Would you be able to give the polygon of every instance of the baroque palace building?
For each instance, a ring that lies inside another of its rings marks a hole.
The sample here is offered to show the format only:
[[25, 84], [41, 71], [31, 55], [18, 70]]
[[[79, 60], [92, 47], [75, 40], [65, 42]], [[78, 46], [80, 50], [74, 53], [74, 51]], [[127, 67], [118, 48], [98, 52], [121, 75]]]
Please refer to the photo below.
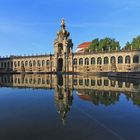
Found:
[[73, 53], [73, 46], [72, 39], [69, 38], [70, 34], [66, 29], [64, 19], [62, 19], [61, 24], [61, 28], [57, 33], [57, 37], [54, 41], [54, 54], [47, 55], [43, 55], [21, 56], [13, 56], [2, 58], [1, 56], [0, 61], [0, 73], [41, 73], [39, 72], [46, 73], [55, 73], [60, 71], [63, 72], [75, 72], [79, 73], [96, 72], [139, 72], [140, 70], [140, 50], [135, 50], [107, 51], [87, 53]]

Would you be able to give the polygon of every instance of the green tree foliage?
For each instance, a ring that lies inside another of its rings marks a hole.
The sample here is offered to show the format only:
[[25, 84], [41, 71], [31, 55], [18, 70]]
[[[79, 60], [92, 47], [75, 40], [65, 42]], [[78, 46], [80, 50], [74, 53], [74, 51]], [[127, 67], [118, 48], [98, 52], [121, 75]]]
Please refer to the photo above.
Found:
[[101, 50], [106, 51], [110, 51], [108, 50], [112, 51], [115, 50], [119, 50], [120, 48], [119, 42], [114, 39], [113, 39], [106, 37], [106, 38], [99, 40], [98, 38], [94, 39], [89, 47], [89, 51], [103, 51]]
[[131, 48], [131, 44], [128, 42], [127, 42], [124, 48], [126, 50], [132, 49]]
[[137, 38], [133, 38], [133, 40], [131, 44], [132, 44], [132, 48], [135, 49], [140, 48], [140, 36], [135, 37]]
[[99, 43], [100, 43], [98, 38], [97, 38], [93, 40], [92, 41], [92, 42], [89, 47], [89, 51], [97, 51], [95, 50], [99, 48]]
[[131, 50], [135, 49], [139, 49], [140, 47], [140, 36], [138, 36], [134, 38], [133, 39], [131, 43], [127, 42], [123, 49], [128, 50], [129, 50], [133, 49]]

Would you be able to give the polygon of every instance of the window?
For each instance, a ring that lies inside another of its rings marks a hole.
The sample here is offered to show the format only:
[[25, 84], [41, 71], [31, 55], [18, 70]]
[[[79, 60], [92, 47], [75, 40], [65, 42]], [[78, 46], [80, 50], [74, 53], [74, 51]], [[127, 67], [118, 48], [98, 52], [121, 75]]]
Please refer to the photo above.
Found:
[[36, 66], [36, 61], [34, 59], [33, 64], [33, 66]]
[[22, 61], [21, 64], [21, 66], [24, 66], [24, 61]]
[[39, 66], [41, 66], [40, 61], [39, 59], [37, 62], [38, 67]]
[[42, 66], [45, 66], [45, 62], [46, 61], [42, 60]]
[[73, 65], [77, 65], [77, 60], [78, 59], [74, 58], [73, 63]]
[[8, 67], [7, 66], [6, 62], [4, 62], [4, 68]]
[[17, 67], [16, 61], [15, 63], [14, 61], [14, 66]]
[[125, 63], [130, 64], [131, 60], [130, 61], [130, 56], [126, 56], [125, 59]]
[[20, 67], [20, 61], [18, 61], [18, 67]]
[[116, 81], [112, 80], [111, 81], [111, 86], [114, 87], [115, 87], [116, 83]]
[[29, 61], [29, 66], [32, 67], [32, 63], [33, 62]]
[[92, 79], [91, 82], [91, 86], [95, 86], [95, 80]]
[[95, 58], [93, 58], [95, 57], [91, 58], [91, 63], [92, 65], [95, 64]]
[[13, 67], [13, 62], [11, 62], [11, 67]]
[[50, 63], [48, 59], [46, 62], [46, 65], [50, 65], [48, 64]]
[[83, 65], [83, 59], [81, 57], [79, 60], [79, 65]]
[[97, 80], [97, 85], [100, 86], [102, 85], [102, 80], [100, 79], [101, 80]]
[[97, 64], [102, 64], [102, 60], [101, 57], [98, 57], [97, 60]]
[[10, 68], [10, 62], [8, 62], [7, 65], [8, 68]]
[[120, 56], [118, 58], [118, 64], [122, 64], [123, 62], [123, 58], [124, 57]]
[[122, 88], [123, 84], [123, 82], [119, 81], [118, 82], [118, 87], [121, 88]]
[[108, 57], [104, 57], [104, 64], [108, 64]]
[[85, 65], [89, 65], [89, 58], [86, 58], [85, 61]]
[[89, 86], [89, 79], [85, 79], [85, 85], [88, 86]]
[[134, 57], [133, 55], [133, 63], [139, 63], [139, 56], [135, 55]]
[[25, 61], [25, 66], [28, 66], [28, 61]]
[[79, 79], [79, 85], [83, 85], [83, 79]]
[[114, 56], [112, 56], [111, 59], [111, 63], [116, 63], [116, 60]]
[[77, 85], [77, 79], [73, 79], [73, 85]]
[[109, 81], [105, 79], [104, 82], [104, 86], [108, 86], [109, 85]]
[[3, 62], [1, 62], [1, 68], [3, 68]]

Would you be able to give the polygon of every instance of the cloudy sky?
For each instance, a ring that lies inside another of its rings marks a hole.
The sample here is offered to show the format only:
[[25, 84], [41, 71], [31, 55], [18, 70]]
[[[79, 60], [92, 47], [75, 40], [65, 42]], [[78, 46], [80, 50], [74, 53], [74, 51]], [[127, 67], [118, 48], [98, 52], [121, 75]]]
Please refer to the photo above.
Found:
[[140, 0], [0, 0], [0, 56], [12, 55], [31, 54], [36, 54], [53, 53], [53, 42], [57, 32], [60, 27], [60, 22], [61, 18], [65, 18], [67, 28], [70, 33], [73, 40], [74, 46], [74, 50], [77, 46], [77, 45], [85, 41], [90, 41], [97, 37], [101, 38], [106, 37], [110, 37], [120, 41], [122, 48], [127, 41], [131, 41], [134, 36], [140, 35]]

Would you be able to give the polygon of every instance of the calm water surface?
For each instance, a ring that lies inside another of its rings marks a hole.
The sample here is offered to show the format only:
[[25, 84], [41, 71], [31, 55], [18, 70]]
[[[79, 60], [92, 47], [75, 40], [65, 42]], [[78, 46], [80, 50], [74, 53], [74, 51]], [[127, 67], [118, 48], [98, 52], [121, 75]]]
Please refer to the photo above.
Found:
[[115, 79], [111, 79], [107, 77], [101, 77], [89, 76], [91, 77], [77, 75], [73, 76], [72, 75], [66, 76], [62, 75], [58, 76], [54, 75], [0, 75], [0, 140], [54, 140], [58, 139], [63, 140], [106, 140], [118, 140], [122, 139], [131, 140], [140, 140], [140, 87], [139, 80]]

